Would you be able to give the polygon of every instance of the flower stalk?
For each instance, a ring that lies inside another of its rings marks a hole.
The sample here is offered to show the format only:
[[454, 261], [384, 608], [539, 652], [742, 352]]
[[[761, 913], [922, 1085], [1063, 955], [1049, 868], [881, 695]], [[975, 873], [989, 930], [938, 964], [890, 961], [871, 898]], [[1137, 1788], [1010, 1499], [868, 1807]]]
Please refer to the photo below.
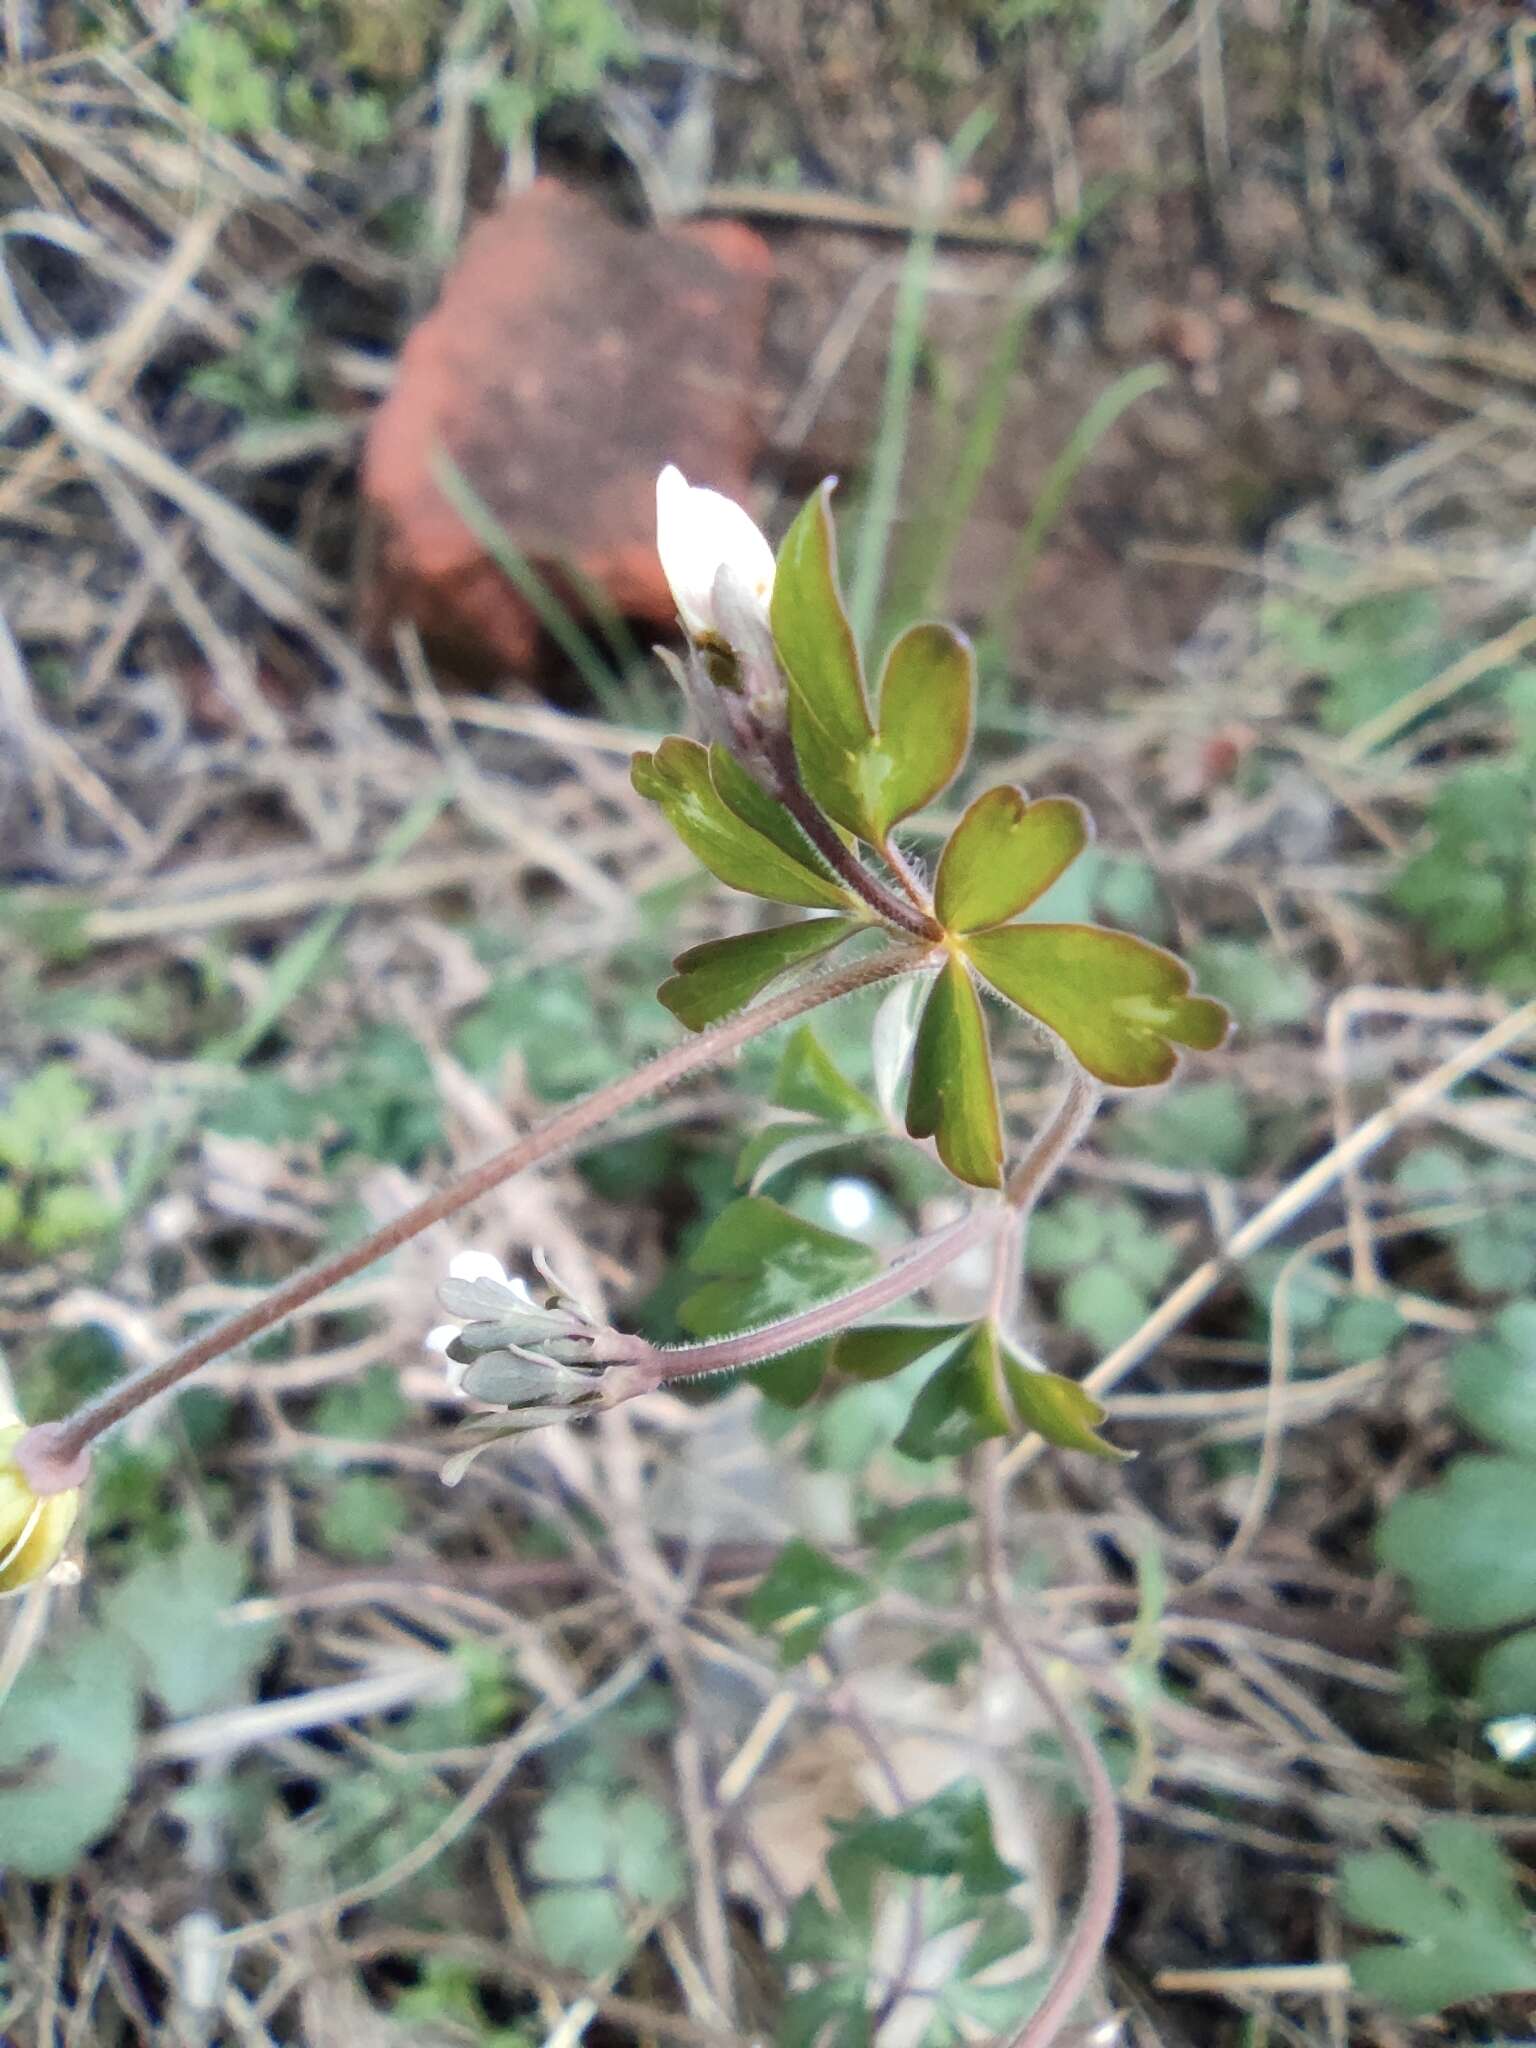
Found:
[[205, 1365], [287, 1321], [313, 1301], [522, 1172], [568, 1150], [620, 1114], [698, 1072], [720, 1065], [760, 1035], [851, 993], [917, 970], [927, 956], [915, 948], [898, 946], [838, 971], [819, 974], [673, 1047], [631, 1073], [563, 1109], [501, 1151], [344, 1250], [308, 1266], [235, 1315], [201, 1333], [169, 1357], [120, 1382], [60, 1424], [47, 1425], [50, 1469], [66, 1472], [106, 1430], [191, 1377]]

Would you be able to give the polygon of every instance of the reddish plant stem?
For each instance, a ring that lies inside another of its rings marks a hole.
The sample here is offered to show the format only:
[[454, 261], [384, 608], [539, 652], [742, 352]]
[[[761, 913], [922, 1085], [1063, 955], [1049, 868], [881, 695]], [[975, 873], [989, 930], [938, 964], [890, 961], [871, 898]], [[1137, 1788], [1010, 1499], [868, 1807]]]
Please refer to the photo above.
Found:
[[997, 1229], [1005, 1213], [995, 1204], [982, 1204], [954, 1224], [909, 1246], [870, 1280], [826, 1302], [755, 1330], [689, 1346], [652, 1348], [622, 1370], [636, 1374], [637, 1383], [620, 1396], [626, 1399], [673, 1380], [755, 1365], [823, 1339], [923, 1288], [958, 1258]]
[[1003, 2048], [1050, 2048], [1089, 1986], [1109, 1938], [1121, 1893], [1122, 1839], [1115, 1791], [1098, 1749], [1060, 1697], [1035, 1654], [1016, 1629], [1009, 1607], [1002, 1529], [1003, 1502], [998, 1443], [985, 1444], [980, 1453], [980, 1516], [986, 1605], [995, 1630], [1024, 1683], [1047, 1714], [1077, 1772], [1087, 1807], [1087, 1879], [1079, 1911], [1043, 1998], [1020, 2031], [1005, 2043]]
[[884, 923], [921, 939], [935, 942], [943, 936], [942, 928], [928, 910], [891, 891], [847, 846], [793, 776], [782, 772], [775, 793], [831, 869], [854, 890]]
[[635, 1393], [676, 1379], [752, 1366], [822, 1339], [918, 1291], [973, 1246], [993, 1236], [998, 1239], [1000, 1272], [1016, 1247], [1029, 1212], [1040, 1191], [1085, 1130], [1098, 1102], [1098, 1088], [1086, 1075], [1073, 1072], [1058, 1108], [1007, 1181], [1004, 1205], [982, 1202], [956, 1223], [903, 1250], [874, 1278], [831, 1300], [754, 1330], [689, 1346], [647, 1348], [630, 1367], [638, 1381]]
[[304, 1268], [244, 1310], [199, 1335], [168, 1358], [119, 1383], [51, 1429], [47, 1449], [50, 1466], [65, 1471], [105, 1431], [230, 1350], [262, 1334], [432, 1226], [457, 1213], [509, 1179], [573, 1145], [623, 1111], [699, 1071], [721, 1063], [763, 1033], [845, 995], [914, 970], [924, 958], [919, 949], [898, 948], [836, 972], [816, 975], [786, 992], [678, 1044], [639, 1069], [562, 1110], [472, 1170], [348, 1248]]

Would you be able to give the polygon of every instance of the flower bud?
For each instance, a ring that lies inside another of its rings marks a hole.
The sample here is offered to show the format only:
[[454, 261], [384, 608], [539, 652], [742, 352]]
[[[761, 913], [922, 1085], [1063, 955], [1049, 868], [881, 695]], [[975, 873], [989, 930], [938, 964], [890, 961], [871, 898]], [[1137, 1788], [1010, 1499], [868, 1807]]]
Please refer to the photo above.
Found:
[[482, 1253], [457, 1254], [439, 1291], [439, 1300], [464, 1327], [441, 1326], [429, 1333], [428, 1346], [447, 1357], [449, 1385], [463, 1396], [517, 1412], [513, 1427], [534, 1428], [565, 1418], [568, 1411], [602, 1404], [604, 1371], [610, 1364], [627, 1361], [635, 1352], [636, 1342], [602, 1325], [546, 1270], [551, 1293], [537, 1301], [521, 1280], [508, 1278], [497, 1261]]
[[47, 1574], [61, 1555], [79, 1510], [80, 1489], [38, 1494], [15, 1457], [17, 1447], [29, 1433], [25, 1424], [17, 1423], [0, 1428], [0, 1596], [17, 1593]]
[[721, 643], [734, 649], [745, 618], [766, 624], [775, 571], [774, 553], [764, 535], [741, 506], [717, 491], [689, 485], [676, 466], [668, 465], [657, 478], [658, 552], [686, 635], [697, 644]]

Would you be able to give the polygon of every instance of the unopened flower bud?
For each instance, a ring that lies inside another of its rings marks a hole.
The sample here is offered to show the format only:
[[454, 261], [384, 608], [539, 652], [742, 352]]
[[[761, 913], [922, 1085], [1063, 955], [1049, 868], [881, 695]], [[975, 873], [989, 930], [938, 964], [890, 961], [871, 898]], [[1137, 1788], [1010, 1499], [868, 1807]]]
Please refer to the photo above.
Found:
[[508, 1278], [498, 1263], [483, 1253], [457, 1254], [438, 1293], [442, 1305], [464, 1325], [432, 1330], [427, 1345], [449, 1359], [449, 1382], [457, 1394], [514, 1412], [506, 1420], [507, 1431], [530, 1429], [568, 1418], [570, 1411], [602, 1404], [605, 1368], [633, 1357], [637, 1342], [601, 1325], [545, 1268], [552, 1289], [545, 1301], [536, 1300], [521, 1280]]
[[690, 486], [676, 467], [668, 464], [657, 479], [658, 551], [685, 633], [697, 644], [721, 643], [734, 649], [746, 618], [751, 617], [766, 625], [775, 572], [774, 554], [765, 536], [742, 507], [716, 490]]
[[21, 1591], [47, 1574], [60, 1558], [81, 1504], [79, 1487], [44, 1493], [37, 1492], [16, 1457], [17, 1446], [31, 1433], [24, 1424], [16, 1423], [0, 1428], [0, 1596]]

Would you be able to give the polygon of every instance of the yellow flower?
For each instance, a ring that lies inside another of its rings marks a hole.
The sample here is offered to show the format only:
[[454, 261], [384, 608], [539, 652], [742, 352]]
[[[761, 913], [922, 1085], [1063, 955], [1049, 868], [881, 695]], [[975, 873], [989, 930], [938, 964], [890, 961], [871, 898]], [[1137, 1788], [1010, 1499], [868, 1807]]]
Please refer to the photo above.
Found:
[[23, 1423], [0, 1427], [0, 1596], [18, 1592], [45, 1575], [59, 1559], [76, 1518], [80, 1502], [79, 1488], [38, 1496], [13, 1456], [17, 1446], [29, 1432]]

